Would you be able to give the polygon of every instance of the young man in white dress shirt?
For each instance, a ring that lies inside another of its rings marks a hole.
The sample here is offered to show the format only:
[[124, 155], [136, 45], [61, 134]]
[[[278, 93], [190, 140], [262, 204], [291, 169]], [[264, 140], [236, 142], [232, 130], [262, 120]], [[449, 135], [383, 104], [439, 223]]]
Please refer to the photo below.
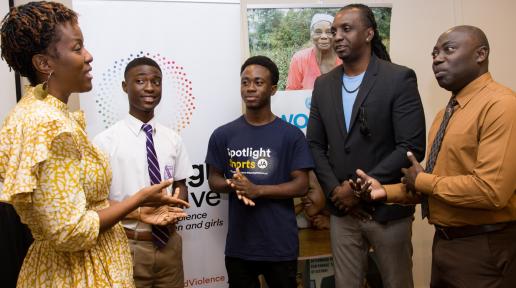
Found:
[[[123, 90], [128, 94], [129, 104], [129, 115], [95, 137], [94, 142], [109, 156], [113, 174], [109, 198], [113, 201], [120, 201], [129, 196], [131, 192], [147, 186], [155, 180], [169, 178], [174, 178], [173, 190], [179, 193], [180, 199], [187, 200], [186, 178], [192, 175], [192, 166], [181, 138], [177, 133], [157, 122], [154, 117], [154, 110], [161, 100], [162, 90], [162, 73], [158, 64], [150, 58], [142, 57], [129, 62], [124, 73]], [[134, 211], [122, 221], [129, 241], [134, 264], [134, 279], [137, 287], [184, 287], [184, 280], [182, 258], [182, 238], [175, 230], [175, 223], [179, 217], [185, 215], [180, 208], [166, 206], [158, 208], [144, 208]], [[156, 236], [160, 233], [165, 233], [165, 239]], [[159, 233], [155, 231], [156, 224], [160, 225]]]

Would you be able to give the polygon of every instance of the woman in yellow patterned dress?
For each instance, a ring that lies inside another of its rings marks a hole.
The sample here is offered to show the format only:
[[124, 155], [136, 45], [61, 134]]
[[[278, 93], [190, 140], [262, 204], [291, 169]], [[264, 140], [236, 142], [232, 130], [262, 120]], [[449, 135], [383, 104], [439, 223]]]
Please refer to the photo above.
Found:
[[111, 176], [107, 159], [89, 141], [84, 129], [84, 119], [82, 114], [69, 112], [66, 104], [71, 93], [91, 90], [91, 67], [92, 57], [84, 47], [82, 33], [78, 25], [76, 13], [59, 3], [47, 2], [33, 2], [11, 9], [1, 24], [1, 54], [11, 68], [28, 78], [31, 84], [22, 99], [6, 118], [0, 131], [0, 182], [4, 183], [0, 191], [0, 201], [11, 203], [24, 223], [28, 225], [35, 239], [26, 256], [18, 280], [17, 287], [134, 287], [132, 273], [132, 262], [125, 233], [119, 222], [125, 215], [139, 211], [138, 207], [170, 204], [189, 205], [182, 201], [165, 194], [161, 190], [172, 183], [166, 182], [143, 189], [124, 201], [110, 205], [107, 199]]

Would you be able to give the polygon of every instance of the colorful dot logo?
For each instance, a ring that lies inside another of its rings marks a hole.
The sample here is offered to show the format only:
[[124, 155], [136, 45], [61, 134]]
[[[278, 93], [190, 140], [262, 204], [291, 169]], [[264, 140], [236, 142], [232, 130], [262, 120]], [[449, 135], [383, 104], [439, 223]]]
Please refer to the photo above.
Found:
[[[103, 72], [101, 77], [96, 84], [93, 92], [95, 99], [96, 111], [102, 122], [102, 126], [107, 129], [126, 114], [127, 110], [121, 108], [118, 102], [120, 99], [113, 96], [116, 95], [124, 94], [123, 101], [127, 102], [124, 92], [122, 91], [121, 84], [125, 67], [132, 59], [140, 57], [148, 57], [156, 61], [162, 70], [163, 76], [163, 83], [164, 89], [161, 104], [156, 108], [166, 114], [166, 120], [161, 122], [179, 132], [190, 125], [196, 107], [195, 102], [196, 98], [193, 93], [192, 81], [188, 77], [183, 66], [182, 66], [175, 61], [158, 53], [153, 53], [140, 51], [126, 57], [115, 60], [106, 71]], [[165, 96], [173, 98], [167, 102], [166, 107], [163, 108]]]

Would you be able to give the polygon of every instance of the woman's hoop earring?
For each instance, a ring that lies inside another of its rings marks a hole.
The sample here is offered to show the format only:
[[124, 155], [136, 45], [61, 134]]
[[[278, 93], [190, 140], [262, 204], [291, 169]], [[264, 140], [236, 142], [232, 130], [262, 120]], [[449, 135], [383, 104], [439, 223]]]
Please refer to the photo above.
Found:
[[43, 82], [43, 88], [46, 92], [48, 89], [48, 84], [50, 79], [53, 74], [53, 71], [51, 71], [46, 80], [46, 81]]

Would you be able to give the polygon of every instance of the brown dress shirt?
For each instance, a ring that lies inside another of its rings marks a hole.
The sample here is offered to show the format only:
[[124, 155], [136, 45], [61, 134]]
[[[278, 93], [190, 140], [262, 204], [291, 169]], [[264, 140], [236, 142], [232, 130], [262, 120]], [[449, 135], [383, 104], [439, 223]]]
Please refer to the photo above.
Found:
[[[430, 213], [429, 222], [436, 225], [458, 227], [456, 226], [491, 224], [516, 220], [516, 94], [510, 89], [494, 81], [489, 73], [485, 73], [464, 87], [456, 96], [458, 103], [447, 127], [439, 154], [432, 174], [419, 173], [416, 179], [416, 188], [419, 193], [428, 195]], [[407, 193], [403, 184], [384, 185], [387, 195], [387, 202], [398, 203], [413, 203], [418, 199]], [[428, 153], [443, 118], [444, 109], [437, 114], [429, 131], [428, 144]]]

